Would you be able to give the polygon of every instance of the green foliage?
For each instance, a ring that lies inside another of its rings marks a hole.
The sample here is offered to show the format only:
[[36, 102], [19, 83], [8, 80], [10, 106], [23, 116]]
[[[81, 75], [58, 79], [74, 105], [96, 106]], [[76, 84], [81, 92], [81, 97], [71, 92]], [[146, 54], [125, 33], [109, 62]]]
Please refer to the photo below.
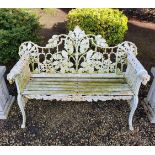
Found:
[[87, 34], [93, 34], [98, 35], [98, 34], [102, 35], [102, 37], [106, 39], [107, 43], [110, 45], [115, 45], [123, 41], [125, 33], [126, 32], [128, 28], [127, 23], [128, 19], [127, 18], [122, 12], [117, 9], [99, 8], [85, 8], [81, 9], [74, 9], [70, 11], [68, 15], [68, 19], [67, 26], [69, 30], [73, 30], [76, 25], [80, 26], [80, 28], [84, 30]]
[[33, 41], [37, 43], [40, 39], [37, 34], [40, 27], [38, 20], [35, 15], [21, 9], [0, 9], [0, 63], [6, 64], [7, 63], [10, 61], [12, 61], [18, 59], [18, 49], [21, 43], [25, 41]]

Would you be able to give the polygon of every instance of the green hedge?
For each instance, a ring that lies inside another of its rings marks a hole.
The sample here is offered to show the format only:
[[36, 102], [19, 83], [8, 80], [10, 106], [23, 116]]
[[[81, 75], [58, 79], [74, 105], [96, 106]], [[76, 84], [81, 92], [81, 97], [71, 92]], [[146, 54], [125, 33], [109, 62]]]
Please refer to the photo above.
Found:
[[69, 30], [73, 30], [76, 25], [80, 26], [87, 34], [93, 34], [97, 35], [99, 34], [103, 36], [106, 40], [109, 45], [115, 45], [123, 41], [125, 33], [126, 32], [128, 28], [127, 23], [128, 19], [127, 18], [122, 12], [117, 9], [112, 9], [104, 8], [106, 9], [100, 8], [84, 8], [82, 9], [75, 9], [71, 10], [68, 14], [68, 17], [67, 26]]
[[21, 43], [25, 41], [29, 41], [30, 40], [36, 42], [40, 41], [40, 39], [37, 34], [40, 27], [38, 19], [34, 14], [28, 12], [21, 9], [0, 9], [0, 64], [5, 64], [11, 61], [11, 62], [17, 59], [18, 59], [18, 49]]

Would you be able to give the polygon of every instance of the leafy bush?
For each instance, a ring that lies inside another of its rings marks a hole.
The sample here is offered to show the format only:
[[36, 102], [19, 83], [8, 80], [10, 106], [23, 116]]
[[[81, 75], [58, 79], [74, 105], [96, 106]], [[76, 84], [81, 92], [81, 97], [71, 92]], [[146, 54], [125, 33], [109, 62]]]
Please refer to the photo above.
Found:
[[40, 27], [38, 20], [34, 14], [31, 14], [21, 9], [0, 9], [0, 63], [6, 64], [7, 63], [10, 61], [12, 61], [18, 59], [18, 49], [21, 43], [25, 41], [33, 41], [37, 43], [40, 39], [37, 35], [38, 31]]
[[100, 8], [85, 8], [81, 9], [77, 8], [79, 9], [75, 9], [71, 10], [68, 14], [68, 17], [67, 26], [69, 30], [73, 30], [76, 25], [80, 26], [81, 29], [86, 30], [84, 31], [88, 34], [93, 34], [98, 35], [98, 34], [102, 35], [102, 37], [106, 39], [107, 43], [110, 45], [115, 45], [123, 41], [125, 33], [127, 30], [128, 29], [127, 24], [128, 19], [127, 18], [122, 12], [117, 9], [112, 9], [104, 8], [106, 9]]

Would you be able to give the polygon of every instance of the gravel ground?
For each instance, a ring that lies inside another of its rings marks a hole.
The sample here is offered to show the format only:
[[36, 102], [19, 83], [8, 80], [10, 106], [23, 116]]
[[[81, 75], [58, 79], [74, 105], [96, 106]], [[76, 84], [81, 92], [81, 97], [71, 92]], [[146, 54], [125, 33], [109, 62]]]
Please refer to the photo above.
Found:
[[134, 118], [134, 123], [135, 131], [129, 131], [127, 122], [129, 110], [129, 106], [126, 101], [120, 101], [98, 102], [94, 104], [91, 104], [87, 102], [63, 102], [51, 101], [53, 102], [46, 101], [42, 102], [41, 100], [39, 101], [31, 100], [26, 104], [27, 122], [27, 126], [24, 130], [20, 128], [21, 119], [21, 115], [18, 108], [16, 103], [14, 103], [7, 120], [1, 120], [0, 123], [0, 145], [155, 145], [155, 131], [154, 129], [155, 125], [149, 123], [148, 119], [140, 103]]
[[135, 8], [126, 8], [124, 9], [119, 9], [124, 11], [123, 12], [129, 17], [127, 18], [129, 18], [141, 20], [141, 21], [152, 22], [154, 23], [155, 21], [155, 8], [137, 8], [139, 9]]
[[[109, 101], [103, 102], [99, 101], [93, 104], [86, 102], [66, 102], [33, 100], [29, 100], [26, 106], [27, 120], [27, 125], [25, 129], [20, 129], [21, 121], [21, 114], [17, 105], [16, 100], [11, 109], [7, 120], [0, 120], [0, 145], [155, 145], [155, 124], [150, 123], [143, 108], [141, 101], [147, 95], [152, 79], [147, 86], [142, 86], [139, 93], [140, 101], [137, 110], [134, 116], [134, 124], [135, 130], [131, 132], [128, 128], [128, 122], [129, 106], [126, 101]], [[155, 40], [155, 25], [150, 25], [148, 22], [146, 26], [144, 22], [133, 21], [129, 20], [129, 29], [125, 39], [136, 43], [137, 47], [140, 52], [138, 58], [146, 68], [150, 71], [151, 66], [155, 66], [155, 56], [154, 54], [155, 48], [154, 44]], [[58, 9], [57, 16], [52, 16], [41, 13], [40, 22], [45, 25], [41, 32], [41, 34], [45, 37], [45, 41], [49, 39], [51, 35], [55, 32], [58, 34], [65, 32], [66, 10]], [[16, 95], [16, 90], [15, 85], [10, 85], [7, 83], [10, 93], [11, 94]], [[7, 73], [12, 66], [12, 65], [7, 66]]]

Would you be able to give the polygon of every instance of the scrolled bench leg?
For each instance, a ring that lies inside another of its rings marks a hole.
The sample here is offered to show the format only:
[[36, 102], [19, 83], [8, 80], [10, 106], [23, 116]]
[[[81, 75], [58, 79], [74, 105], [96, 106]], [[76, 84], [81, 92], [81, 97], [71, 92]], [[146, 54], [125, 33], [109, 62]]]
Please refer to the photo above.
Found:
[[23, 119], [22, 123], [21, 128], [25, 128], [26, 118], [25, 109], [24, 111], [25, 104], [24, 97], [23, 99], [22, 95], [18, 94], [17, 98], [18, 104], [22, 114], [22, 119]]
[[137, 95], [133, 96], [133, 97], [131, 101], [131, 110], [129, 116], [129, 128], [132, 132], [134, 129], [132, 123], [133, 119], [133, 115], [134, 115], [136, 108], [137, 110], [138, 102], [138, 96]]

